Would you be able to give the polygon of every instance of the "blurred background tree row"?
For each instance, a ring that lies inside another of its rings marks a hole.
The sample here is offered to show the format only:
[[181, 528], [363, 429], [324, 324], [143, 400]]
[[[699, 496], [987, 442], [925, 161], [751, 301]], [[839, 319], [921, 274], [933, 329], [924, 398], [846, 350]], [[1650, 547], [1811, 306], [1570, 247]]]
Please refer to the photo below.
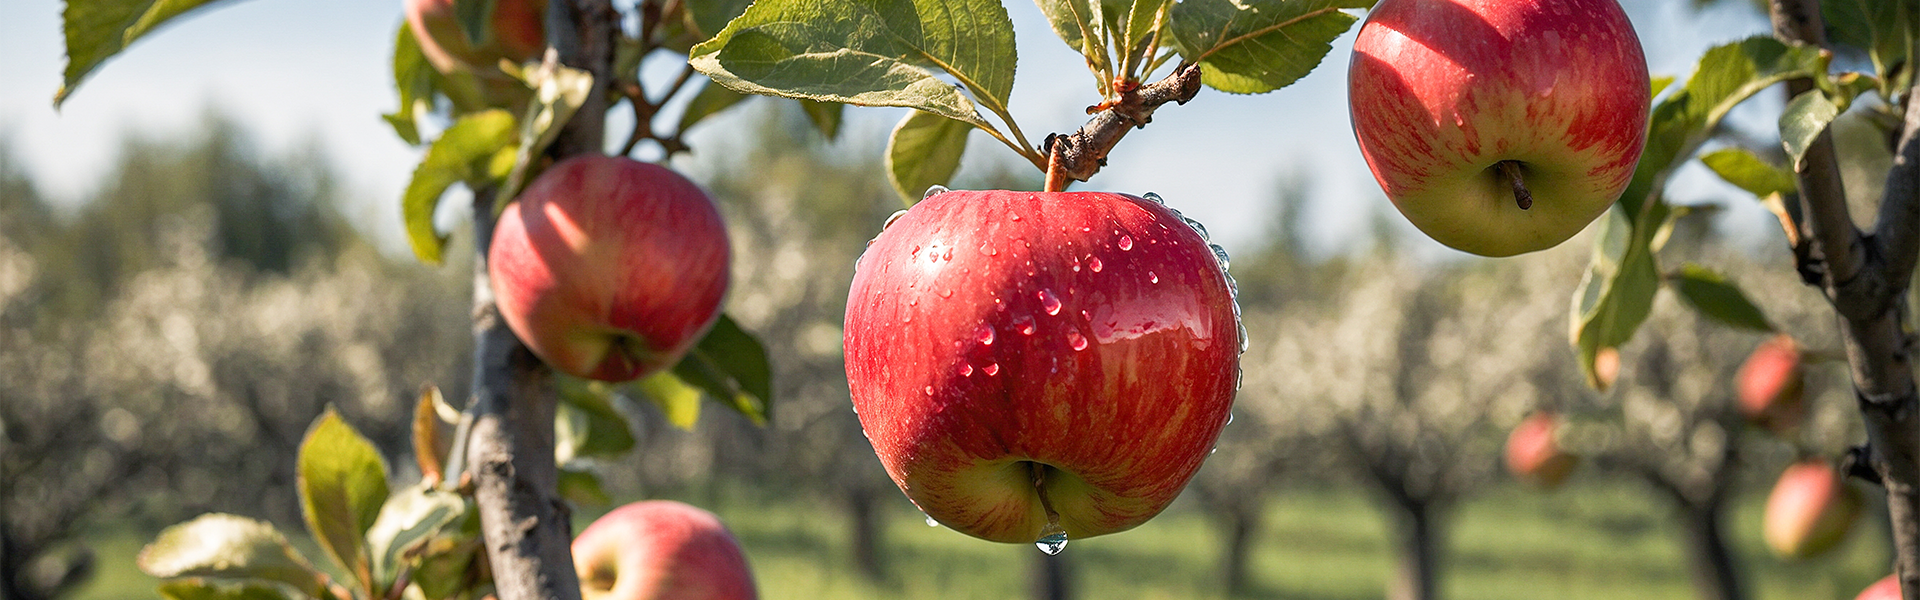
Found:
[[[1193, 488], [1167, 515], [1134, 532], [1075, 543], [1061, 562], [1039, 563], [1032, 547], [991, 545], [924, 525], [881, 471], [850, 407], [841, 356], [842, 316], [855, 258], [898, 204], [884, 178], [875, 139], [824, 140], [802, 115], [749, 102], [747, 134], [704, 146], [687, 164], [723, 207], [737, 256], [728, 312], [768, 344], [777, 385], [770, 423], [758, 428], [729, 410], [706, 410], [692, 429], [679, 429], [639, 397], [620, 401], [640, 444], [626, 458], [594, 464], [613, 498], [678, 497], [715, 509], [740, 534], [768, 598], [871, 597], [1008, 598], [1044, 589], [1085, 597], [1477, 598], [1848, 597], [1887, 568], [1884, 524], [1863, 523], [1837, 556], [1787, 564], [1767, 556], [1758, 541], [1757, 503], [1781, 467], [1804, 452], [1834, 455], [1858, 434], [1842, 374], [1830, 365], [1813, 368], [1810, 422], [1791, 443], [1762, 435], [1737, 418], [1731, 373], [1764, 336], [1703, 324], [1682, 308], [1657, 309], [1659, 334], [1636, 337], [1613, 392], [1587, 391], [1565, 349], [1565, 296], [1584, 261], [1582, 242], [1521, 260], [1433, 262], [1408, 257], [1391, 226], [1332, 250], [1309, 251], [1299, 206], [1311, 182], [1298, 173], [1274, 179], [1276, 218], [1258, 245], [1230, 249], [1251, 342], [1234, 418]], [[405, 437], [410, 403], [422, 384], [437, 384], [456, 405], [465, 398], [469, 266], [423, 267], [364, 236], [364, 220], [393, 216], [343, 214], [344, 191], [318, 149], [263, 157], [241, 129], [213, 115], [193, 140], [127, 139], [113, 173], [81, 204], [55, 207], [39, 195], [0, 141], [0, 589], [6, 599], [151, 597], [151, 581], [128, 574], [132, 547], [112, 546], [199, 512], [218, 510], [297, 524], [292, 455], [305, 426], [329, 403], [376, 442], [398, 470], [411, 469]], [[1790, 275], [1784, 252], [1743, 252], [1703, 218], [1675, 231], [1673, 245], [1736, 274], [1776, 322], [1815, 350], [1834, 347], [1829, 311]], [[1563, 441], [1588, 459], [1564, 490], [1526, 491], [1500, 469], [1501, 443], [1518, 420], [1540, 408], [1570, 415]], [[1037, 188], [1039, 181], [989, 166], [964, 172], [961, 187]]]

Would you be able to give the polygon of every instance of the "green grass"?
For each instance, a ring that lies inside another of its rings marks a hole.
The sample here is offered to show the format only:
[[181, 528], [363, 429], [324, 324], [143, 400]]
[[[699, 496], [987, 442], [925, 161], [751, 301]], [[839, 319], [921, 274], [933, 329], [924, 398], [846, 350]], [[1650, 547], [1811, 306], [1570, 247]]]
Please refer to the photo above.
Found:
[[[1586, 484], [1547, 495], [1499, 486], [1459, 508], [1448, 523], [1442, 579], [1444, 597], [1466, 600], [1695, 598], [1677, 524], [1665, 503], [1631, 486]], [[1024, 597], [1037, 549], [988, 543], [942, 528], [928, 527], [904, 500], [888, 503], [886, 544], [893, 580], [879, 584], [868, 582], [852, 567], [843, 514], [830, 506], [790, 498], [726, 501], [716, 508], [745, 545], [765, 600], [853, 598], [924, 599], [1000, 599]], [[1341, 600], [1379, 598], [1391, 567], [1389, 522], [1367, 494], [1352, 490], [1294, 490], [1275, 497], [1252, 558], [1252, 598]], [[1221, 536], [1208, 518], [1189, 505], [1180, 505], [1134, 531], [1072, 542], [1066, 551], [1082, 599], [1217, 599]], [[1760, 497], [1738, 502], [1727, 524], [1754, 600], [1848, 599], [1889, 568], [1884, 524], [1867, 518], [1835, 554], [1802, 563], [1783, 563], [1768, 556], [1759, 542]], [[78, 594], [82, 600], [151, 598], [153, 581], [132, 568], [132, 558], [143, 540], [131, 532], [114, 529], [89, 538], [101, 558], [99, 575]]]

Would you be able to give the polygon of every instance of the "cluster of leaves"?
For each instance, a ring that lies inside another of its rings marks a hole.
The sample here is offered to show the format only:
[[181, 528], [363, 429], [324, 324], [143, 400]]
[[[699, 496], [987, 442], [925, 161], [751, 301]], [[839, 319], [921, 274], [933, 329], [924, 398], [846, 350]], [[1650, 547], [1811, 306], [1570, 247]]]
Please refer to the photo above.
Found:
[[[1031, 143], [1008, 110], [1017, 60], [1013, 26], [1004, 7], [996, 0], [764, 0], [751, 5], [712, 38], [690, 49], [690, 65], [716, 82], [739, 92], [870, 106], [915, 108], [893, 131], [887, 152], [887, 172], [896, 190], [908, 204], [920, 199], [925, 189], [948, 183], [957, 169], [970, 131], [978, 128], [1044, 171], [1048, 157]], [[1320, 63], [1336, 38], [1358, 19], [1340, 9], [1371, 7], [1372, 0], [1202, 0], [1176, 3], [1171, 0], [1036, 0], [1060, 40], [1084, 58], [1102, 100], [1090, 113], [1121, 101], [1176, 57], [1186, 64], [1200, 64], [1204, 84], [1230, 93], [1265, 93], [1291, 84]], [[996, 125], [981, 114], [982, 108], [1000, 122]]]
[[[1665, 272], [1657, 258], [1679, 219], [1704, 212], [1703, 207], [1675, 205], [1664, 199], [1665, 182], [1674, 171], [1691, 160], [1711, 138], [1728, 112], [1758, 92], [1786, 80], [1810, 78], [1816, 86], [1790, 100], [1779, 120], [1780, 137], [1788, 160], [1796, 165], [1815, 138], [1864, 94], [1874, 93], [1883, 102], [1863, 104], [1869, 121], [1889, 130], [1897, 129], [1905, 91], [1911, 83], [1912, 26], [1920, 22], [1902, 3], [1871, 0], [1838, 0], [1821, 3], [1836, 46], [1866, 56], [1874, 71], [1832, 73], [1833, 54], [1816, 47], [1784, 43], [1769, 37], [1756, 37], [1712, 48], [1703, 55], [1690, 81], [1668, 92], [1672, 78], [1656, 78], [1651, 93], [1655, 97], [1645, 149], [1634, 176], [1615, 207], [1602, 220], [1589, 267], [1573, 298], [1571, 336], [1589, 385], [1604, 390], [1618, 373], [1618, 348], [1630, 339], [1649, 315], [1656, 291], [1664, 284], [1705, 316], [1728, 326], [1764, 332], [1777, 328], [1739, 286], [1709, 267], [1690, 263]], [[1754, 195], [1782, 221], [1789, 243], [1799, 247], [1797, 184], [1790, 166], [1772, 164], [1751, 150], [1732, 145], [1698, 157], [1724, 180]]]

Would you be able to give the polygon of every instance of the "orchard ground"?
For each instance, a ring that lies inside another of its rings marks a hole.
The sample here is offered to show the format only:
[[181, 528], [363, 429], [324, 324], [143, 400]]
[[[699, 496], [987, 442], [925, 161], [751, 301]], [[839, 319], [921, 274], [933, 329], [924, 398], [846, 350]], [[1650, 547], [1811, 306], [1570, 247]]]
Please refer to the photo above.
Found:
[[[1689, 578], [1678, 525], [1663, 504], [1640, 486], [1578, 477], [1560, 491], [1542, 494], [1506, 484], [1466, 503], [1453, 522], [1442, 589], [1445, 596], [1480, 600], [1561, 599], [1685, 599], [1697, 597]], [[794, 498], [743, 491], [724, 493], [714, 508], [742, 541], [765, 599], [883, 598], [961, 600], [1023, 597], [1037, 550], [1029, 547], [985, 543], [943, 528], [931, 528], [903, 501], [888, 504], [886, 537], [894, 584], [880, 587], [863, 580], [851, 566], [841, 513]], [[1390, 527], [1364, 489], [1284, 490], [1268, 505], [1266, 527], [1251, 557], [1252, 589], [1244, 598], [1339, 600], [1377, 598], [1390, 569]], [[1177, 503], [1168, 513], [1130, 532], [1072, 543], [1065, 552], [1082, 597], [1112, 599], [1224, 598], [1217, 579], [1220, 533], [1190, 504]], [[1883, 575], [1888, 559], [1884, 523], [1864, 523], [1833, 554], [1791, 564], [1769, 557], [1761, 541], [1760, 514], [1765, 500], [1763, 491], [1746, 493], [1729, 513], [1728, 526], [1754, 600], [1847, 599]], [[133, 568], [132, 556], [151, 535], [130, 526], [94, 532], [87, 537], [100, 556], [99, 574], [73, 597], [77, 600], [151, 598], [154, 581]], [[575, 515], [576, 531], [609, 507], [598, 507]]]

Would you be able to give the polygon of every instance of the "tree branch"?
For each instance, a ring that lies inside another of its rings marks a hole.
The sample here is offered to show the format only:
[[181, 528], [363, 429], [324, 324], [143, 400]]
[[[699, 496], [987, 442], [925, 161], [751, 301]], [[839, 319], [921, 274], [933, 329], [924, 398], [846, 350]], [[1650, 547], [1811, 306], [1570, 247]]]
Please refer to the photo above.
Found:
[[[1804, 238], [1813, 245], [1810, 256], [1821, 268], [1802, 270], [1820, 274], [1818, 284], [1841, 318], [1843, 337], [1856, 395], [1872, 454], [1868, 459], [1886, 491], [1896, 554], [1895, 567], [1905, 599], [1920, 599], [1920, 414], [1920, 394], [1916, 390], [1908, 346], [1905, 299], [1915, 262], [1920, 188], [1920, 142], [1915, 141], [1920, 119], [1909, 104], [1894, 167], [1890, 171], [1874, 234], [1865, 238], [1853, 226], [1838, 179], [1836, 162], [1830, 136], [1824, 131], [1795, 170], [1801, 186]], [[1770, 10], [1777, 37], [1792, 42], [1823, 44], [1818, 0], [1770, 0]], [[1811, 88], [1811, 81], [1789, 81], [1789, 95]]]
[[[468, 462], [496, 593], [501, 600], [578, 600], [581, 591], [572, 561], [570, 512], [558, 493], [558, 469], [554, 462], [553, 424], [557, 402], [551, 371], [518, 340], [497, 313], [487, 274], [487, 253], [494, 228], [494, 190], [475, 190], [475, 240], [474, 334], [475, 338], [474, 411]], [[592, 89], [572, 120], [566, 123], [548, 151], [554, 157], [603, 153], [609, 87], [612, 81], [613, 50], [620, 33], [619, 16], [608, 0], [557, 0], [548, 4], [547, 38], [554, 52], [547, 58], [593, 74]]]
[[1119, 101], [1101, 110], [1076, 132], [1066, 135], [1050, 134], [1040, 149], [1049, 157], [1046, 191], [1062, 191], [1069, 180], [1086, 181], [1105, 165], [1107, 154], [1129, 130], [1142, 127], [1151, 122], [1152, 113], [1168, 101], [1183, 104], [1198, 94], [1201, 83], [1201, 73], [1197, 63], [1180, 67], [1163, 79], [1135, 90], [1121, 92]]

